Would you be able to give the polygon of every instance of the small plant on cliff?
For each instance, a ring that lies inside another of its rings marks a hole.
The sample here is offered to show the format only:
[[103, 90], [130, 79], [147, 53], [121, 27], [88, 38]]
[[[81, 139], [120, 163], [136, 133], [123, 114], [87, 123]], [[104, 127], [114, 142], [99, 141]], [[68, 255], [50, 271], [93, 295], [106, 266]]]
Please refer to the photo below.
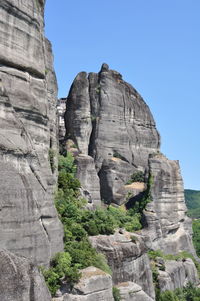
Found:
[[115, 301], [120, 301], [121, 299], [120, 291], [117, 287], [113, 287], [113, 297]]
[[127, 181], [126, 185], [133, 184], [131, 183], [138, 182], [144, 182], [144, 173], [141, 171], [137, 171], [139, 172], [136, 172], [131, 175], [131, 179]]

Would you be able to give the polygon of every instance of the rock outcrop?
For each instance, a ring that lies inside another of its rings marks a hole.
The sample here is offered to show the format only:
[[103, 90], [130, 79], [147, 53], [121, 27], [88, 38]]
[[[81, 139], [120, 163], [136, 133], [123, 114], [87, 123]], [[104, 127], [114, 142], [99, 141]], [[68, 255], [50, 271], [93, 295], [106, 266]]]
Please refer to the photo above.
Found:
[[174, 261], [176, 260], [168, 260], [164, 262], [165, 270], [166, 271], [159, 271], [158, 281], [159, 285], [161, 291], [169, 290], [173, 290], [177, 288], [181, 288], [185, 286], [190, 282], [194, 285], [198, 285], [199, 281], [198, 275], [196, 269], [196, 268], [193, 262], [189, 257], [188, 259], [184, 260]]
[[[66, 134], [66, 139], [74, 142], [77, 148], [75, 156], [78, 168], [77, 174], [83, 187], [92, 196], [94, 207], [99, 204], [98, 194], [100, 191], [100, 199], [116, 205], [126, 205], [126, 208], [134, 207], [135, 204], [146, 202], [146, 208], [143, 207], [143, 230], [137, 235], [137, 241], [132, 240], [128, 232], [116, 233], [110, 236], [102, 235], [90, 237], [91, 244], [100, 252], [104, 253], [113, 272], [112, 278], [114, 285], [119, 285], [125, 300], [129, 300], [127, 292], [133, 288], [132, 300], [136, 300], [136, 294], [138, 288], [138, 298], [155, 299], [155, 294], [150, 263], [147, 254], [147, 249], [156, 250], [160, 249], [166, 254], [177, 254], [182, 251], [186, 251], [196, 256], [192, 241], [192, 234], [191, 221], [186, 215], [186, 209], [183, 190], [183, 184], [178, 161], [169, 160], [159, 152], [160, 138], [150, 111], [145, 102], [133, 87], [124, 81], [119, 73], [109, 69], [108, 65], [103, 64], [99, 74], [82, 72], [77, 75], [72, 85], [68, 96], [65, 116]], [[159, 282], [161, 290], [172, 289], [183, 286], [190, 281], [197, 283], [198, 279], [195, 267], [191, 260], [183, 262], [167, 263], [166, 271], [159, 271]], [[123, 283], [128, 283], [126, 287], [124, 289]]]
[[81, 278], [78, 283], [74, 286], [73, 291], [73, 292], [69, 294], [67, 293], [60, 297], [52, 299], [55, 301], [102, 301], [100, 300], [109, 301], [114, 301], [112, 291], [112, 277], [99, 269], [94, 267], [89, 267], [82, 270], [81, 271], [82, 275]]
[[[113, 235], [108, 236], [106, 235], [102, 235], [90, 237], [90, 240], [92, 244], [97, 250], [105, 255], [108, 261], [108, 263], [113, 273], [112, 278], [114, 284], [117, 284], [127, 282], [133, 282], [142, 287], [142, 289], [146, 294], [152, 298], [156, 297], [155, 296], [152, 275], [149, 258], [146, 253], [147, 250], [142, 238], [138, 235], [127, 232], [123, 234], [117, 232]], [[131, 236], [134, 235], [135, 241], [133, 243]]]
[[[56, 252], [62, 250], [63, 246], [62, 240], [63, 232], [53, 201], [53, 191], [56, 180], [56, 162], [53, 156], [57, 150], [57, 139], [56, 106], [57, 86], [52, 61], [51, 43], [44, 38], [44, 23], [43, 19], [44, 5], [44, 0], [22, 0], [18, 1], [12, 0], [5, 0], [0, 3], [1, 26], [0, 39], [0, 146], [0, 217], [1, 221], [0, 238], [0, 246], [17, 254], [29, 258], [33, 263], [48, 265], [50, 257]], [[51, 166], [49, 160], [49, 155], [51, 155]]]
[[101, 189], [101, 199], [119, 204], [124, 201], [125, 195], [124, 185], [134, 171], [140, 170], [145, 171], [148, 164], [148, 160], [149, 154], [158, 151], [160, 143], [159, 135], [156, 129], [154, 120], [148, 107], [136, 90], [129, 84], [123, 81], [121, 74], [113, 70], [109, 70], [107, 65], [103, 64], [101, 70], [98, 74], [82, 72], [78, 74], [73, 83], [67, 99], [67, 108], [65, 118], [67, 137], [73, 140], [82, 155], [93, 157], [97, 175], [98, 173]]
[[49, 292], [46, 286], [43, 278], [36, 267], [32, 264], [25, 258], [18, 257], [10, 252], [5, 250], [0, 250], [0, 264], [1, 268], [0, 279], [0, 300], [3, 301], [43, 301], [50, 301], [51, 297]]
[[119, 290], [120, 295], [121, 299], [119, 300], [124, 301], [151, 301], [155, 300], [151, 298], [142, 290], [141, 286], [137, 285], [136, 283], [130, 282], [123, 282], [125, 283], [120, 283], [117, 287]]
[[178, 161], [171, 161], [161, 154], [150, 156], [149, 162], [150, 170], [153, 180], [151, 190], [151, 194], [153, 201], [148, 204], [145, 211], [144, 211], [146, 219], [147, 227], [143, 232], [147, 234], [148, 240], [147, 245], [152, 249], [162, 249], [167, 254], [176, 254], [184, 250], [196, 256], [192, 241], [192, 234], [191, 219], [187, 217], [186, 213], [187, 209], [185, 203], [182, 176], [181, 178], [179, 163]]

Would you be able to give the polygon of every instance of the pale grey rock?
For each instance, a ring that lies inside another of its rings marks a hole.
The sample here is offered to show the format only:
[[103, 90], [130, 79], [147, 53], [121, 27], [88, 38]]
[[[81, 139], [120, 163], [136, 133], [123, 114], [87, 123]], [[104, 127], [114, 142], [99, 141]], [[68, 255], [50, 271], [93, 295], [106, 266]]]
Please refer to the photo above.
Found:
[[0, 247], [9, 250], [18, 255], [27, 257], [34, 263], [48, 265], [51, 256], [57, 252], [63, 250], [63, 231], [54, 206], [53, 193], [56, 182], [56, 157], [55, 160], [55, 170], [53, 174], [49, 161], [49, 148], [53, 149], [56, 155], [57, 147], [56, 100], [57, 92], [57, 87], [55, 75], [52, 64], [52, 56], [51, 45], [44, 37], [43, 19], [44, 1], [39, 0], [21, 1], [8, 0], [0, 2], [1, 27], [0, 38], [0, 126], [0, 217], [1, 221], [0, 238]]
[[91, 202], [91, 203], [97, 207], [97, 206], [101, 206], [100, 187], [99, 178], [97, 175], [94, 163], [94, 159], [92, 157], [85, 155], [81, 154], [76, 157], [75, 163], [77, 164], [77, 171], [76, 175], [79, 180], [80, 180], [82, 188], [85, 191], [91, 196], [89, 203]]
[[151, 189], [151, 193], [153, 201], [148, 204], [144, 213], [145, 215], [148, 228], [143, 231], [147, 236], [147, 245], [153, 249], [162, 249], [167, 254], [176, 254], [184, 250], [196, 256], [192, 242], [192, 235], [191, 220], [186, 215], [186, 211], [187, 211], [184, 198], [184, 193], [183, 184], [178, 161], [172, 161], [160, 154], [158, 154], [151, 157], [149, 161], [150, 172], [153, 177], [153, 183]]
[[[155, 152], [159, 149], [160, 141], [159, 135], [156, 129], [154, 120], [148, 107], [136, 90], [129, 84], [124, 81], [119, 73], [113, 70], [109, 70], [108, 65], [103, 64], [101, 71], [97, 74], [92, 72], [88, 74], [84, 72], [79, 73], [72, 84], [67, 100], [67, 104], [65, 118], [67, 138], [72, 139], [77, 145], [79, 150], [82, 154], [92, 156], [94, 160], [97, 174], [99, 175], [101, 188], [101, 198], [107, 201], [111, 201], [120, 204], [124, 202], [125, 196], [123, 191], [123, 187], [133, 171], [141, 170], [145, 171], [148, 166], [148, 160], [149, 154]], [[114, 161], [117, 156], [120, 162]]]
[[[102, 235], [90, 237], [91, 245], [97, 249], [97, 250], [105, 255], [108, 261], [108, 263], [113, 273], [112, 275], [113, 283], [116, 284], [129, 281], [134, 282], [142, 287], [142, 290], [152, 298], [156, 297], [155, 296], [152, 275], [149, 259], [146, 253], [147, 250], [144, 243], [142, 238], [138, 235], [123, 231], [123, 235], [117, 232], [113, 235], [108, 236]], [[137, 237], [136, 243], [131, 242], [131, 234]]]
[[18, 257], [10, 252], [5, 250], [0, 250], [0, 264], [1, 268], [0, 279], [0, 300], [3, 301], [50, 301], [51, 297], [49, 292], [45, 284], [43, 277], [39, 272], [37, 268], [35, 267], [25, 258]]
[[121, 299], [119, 300], [124, 301], [151, 301], [155, 300], [153, 299], [146, 294], [138, 284], [128, 281], [130, 282], [126, 282], [118, 284], [117, 287], [119, 290]]
[[185, 286], [190, 282], [194, 284], [192, 285], [197, 285], [199, 282], [199, 280], [196, 268], [192, 260], [192, 259], [189, 258], [183, 261], [182, 260], [178, 261], [170, 260], [165, 261], [165, 271], [159, 271], [159, 273], [158, 280], [161, 291], [170, 290], [174, 290], [177, 288], [181, 288]]
[[73, 291], [71, 294], [66, 293], [62, 297], [54, 298], [53, 301], [104, 301], [114, 301], [112, 293], [112, 277], [99, 269], [94, 267], [89, 267], [82, 270], [81, 271], [82, 275], [80, 281], [79, 279], [79, 283], [74, 286]]

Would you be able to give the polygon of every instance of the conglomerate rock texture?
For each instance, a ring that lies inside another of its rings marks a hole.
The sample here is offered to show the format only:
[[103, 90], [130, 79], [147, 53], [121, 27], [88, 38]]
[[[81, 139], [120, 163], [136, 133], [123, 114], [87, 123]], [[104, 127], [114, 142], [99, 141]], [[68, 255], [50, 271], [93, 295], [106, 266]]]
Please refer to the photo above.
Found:
[[122, 80], [121, 74], [113, 70], [109, 70], [107, 65], [103, 64], [101, 70], [98, 74], [82, 72], [77, 75], [71, 87], [67, 100], [65, 119], [66, 127], [67, 137], [73, 140], [82, 155], [93, 157], [96, 170], [98, 174], [101, 188], [101, 199], [120, 204], [125, 198], [124, 184], [135, 170], [146, 170], [149, 154], [158, 151], [160, 142], [158, 131], [156, 129], [154, 120], [148, 107], [136, 90], [129, 84]]
[[6, 250], [0, 250], [0, 264], [1, 268], [0, 279], [0, 300], [3, 301], [50, 301], [51, 297], [43, 278], [36, 267], [25, 258], [21, 258]]
[[1, 222], [0, 233], [0, 247], [30, 259], [32, 263], [47, 265], [51, 256], [56, 252], [62, 250], [63, 246], [62, 241], [63, 231], [53, 203], [53, 189], [56, 182], [56, 173], [53, 175], [49, 160], [49, 152], [51, 148], [51, 154], [57, 150], [56, 126], [56, 105], [57, 85], [52, 63], [51, 44], [44, 38], [44, 26], [43, 22], [44, 0], [5, 0], [0, 2], [1, 29], [0, 34], [0, 179], [0, 218]]

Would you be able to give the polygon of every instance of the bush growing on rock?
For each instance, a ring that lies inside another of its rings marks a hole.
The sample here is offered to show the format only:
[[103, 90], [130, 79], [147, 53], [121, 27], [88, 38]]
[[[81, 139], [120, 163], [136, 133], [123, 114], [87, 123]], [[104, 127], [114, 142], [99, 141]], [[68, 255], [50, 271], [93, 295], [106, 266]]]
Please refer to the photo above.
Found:
[[67, 154], [67, 156], [59, 156], [58, 169], [59, 173], [58, 178], [58, 190], [55, 196], [55, 204], [61, 221], [64, 227], [64, 245], [65, 253], [59, 253], [52, 259], [50, 269], [48, 270], [43, 269], [43, 273], [48, 286], [52, 294], [54, 296], [60, 285], [60, 278], [65, 279], [71, 286], [79, 280], [80, 274], [78, 270], [90, 266], [94, 266], [110, 274], [112, 273], [103, 254], [99, 254], [91, 245], [87, 237], [89, 236], [102, 234], [107, 235], [113, 234], [117, 228], [124, 228], [128, 231], [133, 231], [140, 230], [142, 226], [140, 222], [141, 214], [132, 210], [124, 210], [120, 208], [116, 208], [110, 205], [105, 209], [100, 208], [92, 211], [86, 209], [85, 207], [86, 201], [81, 197], [79, 189], [80, 188], [80, 184], [79, 180], [75, 178], [76, 168], [72, 154]]

